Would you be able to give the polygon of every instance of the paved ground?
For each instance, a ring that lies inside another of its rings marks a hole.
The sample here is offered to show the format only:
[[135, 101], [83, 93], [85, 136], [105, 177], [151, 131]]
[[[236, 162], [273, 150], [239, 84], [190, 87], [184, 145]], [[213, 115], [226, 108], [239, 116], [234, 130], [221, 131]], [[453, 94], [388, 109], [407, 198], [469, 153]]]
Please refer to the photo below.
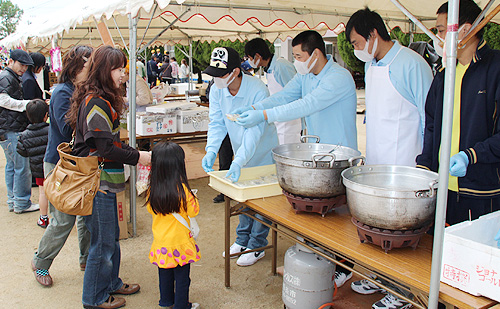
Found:
[[[204, 153], [204, 143], [184, 144], [187, 155], [188, 172], [192, 188], [197, 188], [201, 206], [201, 211], [198, 221], [202, 231], [198, 240], [203, 258], [192, 266], [191, 275], [192, 282], [190, 293], [192, 301], [201, 303], [203, 308], [283, 308], [281, 297], [282, 277], [270, 275], [270, 254], [253, 266], [244, 268], [236, 266], [235, 261], [232, 262], [232, 289], [224, 288], [224, 261], [221, 256], [223, 245], [223, 204], [212, 204], [212, 199], [217, 193], [208, 186], [208, 178], [197, 178], [206, 175], [200, 168], [201, 159]], [[30, 268], [30, 262], [44, 231], [36, 225], [39, 212], [16, 215], [7, 211], [5, 183], [0, 181], [0, 232], [2, 236], [0, 256], [0, 308], [81, 308], [81, 293], [83, 274], [79, 269], [76, 230], [72, 232], [65, 246], [55, 260], [50, 271], [54, 279], [54, 285], [50, 288], [44, 288], [36, 282]], [[156, 308], [158, 300], [157, 275], [156, 267], [150, 264], [147, 255], [152, 239], [151, 230], [151, 217], [143, 206], [143, 199], [139, 198], [137, 206], [137, 216], [138, 236], [121, 241], [122, 262], [120, 274], [124, 281], [140, 283], [142, 288], [139, 294], [126, 297], [127, 301], [127, 308]], [[370, 308], [372, 303], [384, 295], [361, 296], [354, 293], [349, 287], [350, 282], [345, 287], [341, 288], [334, 300], [335, 308]], [[284, 251], [293, 244], [281, 237], [278, 242], [279, 246], [278, 264], [282, 264]], [[358, 115], [358, 131], [360, 150], [364, 153], [364, 127], [361, 123], [364, 115]], [[0, 178], [4, 175], [5, 157], [0, 150]], [[35, 203], [38, 199], [38, 188], [33, 188], [32, 196]], [[238, 218], [233, 218], [232, 225], [236, 226]]]

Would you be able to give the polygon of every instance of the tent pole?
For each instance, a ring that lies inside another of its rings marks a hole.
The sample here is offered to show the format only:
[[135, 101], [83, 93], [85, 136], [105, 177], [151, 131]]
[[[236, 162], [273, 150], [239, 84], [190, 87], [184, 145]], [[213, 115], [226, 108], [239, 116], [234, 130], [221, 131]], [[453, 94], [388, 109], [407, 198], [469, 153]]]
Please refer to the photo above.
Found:
[[[192, 50], [192, 39], [189, 39], [189, 68], [188, 81], [189, 85], [188, 89], [191, 90], [193, 90], [192, 81], [192, 55], [193, 57]], [[199, 84], [199, 81], [198, 82]]]
[[144, 33], [142, 38], [139, 44], [139, 46], [142, 45], [143, 42], [149, 28], [152, 20], [157, 8], [158, 8], [158, 5], [155, 1], [155, 5], [154, 10], [153, 10], [147, 26]]
[[[136, 148], [136, 73], [137, 75], [136, 68], [137, 34], [137, 17], [133, 17], [129, 13], [129, 30], [130, 34], [129, 43], [129, 96], [129, 101], [130, 127], [128, 127], [129, 135], [129, 145], [134, 148]], [[136, 175], [137, 169], [133, 167], [130, 172], [130, 202], [131, 218], [133, 230], [133, 237], [137, 237], [137, 225], [136, 202]]]
[[125, 49], [126, 49], [130, 56], [130, 51], [127, 47], [127, 45], [123, 36], [118, 25], [114, 16], [113, 14], [112, 18], [116, 27], [116, 31], [117, 30], [119, 34]]
[[431, 275], [429, 298], [429, 308], [437, 308], [439, 298], [441, 267], [444, 236], [448, 191], [449, 167], [451, 147], [452, 124], [454, 99], [457, 50], [459, 0], [450, 0], [448, 3], [448, 14], [446, 48], [448, 52], [446, 56], [446, 65], [444, 89], [442, 129], [441, 136], [441, 151], [439, 161], [439, 184], [437, 194], [437, 201], [433, 247]]
[[166, 31], [169, 29], [178, 21], [187, 13], [191, 10], [191, 7], [188, 7], [182, 14], [173, 21], [165, 28], [158, 34], [152, 39], [144, 46], [139, 50], [139, 53], [146, 49], [159, 37]]

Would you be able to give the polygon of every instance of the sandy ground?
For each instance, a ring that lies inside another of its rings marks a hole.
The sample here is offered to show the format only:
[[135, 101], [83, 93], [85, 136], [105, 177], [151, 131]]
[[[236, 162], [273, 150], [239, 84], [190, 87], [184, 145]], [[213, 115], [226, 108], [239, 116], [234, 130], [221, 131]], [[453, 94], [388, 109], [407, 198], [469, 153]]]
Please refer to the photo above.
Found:
[[[203, 308], [283, 308], [281, 297], [282, 277], [271, 275], [271, 253], [251, 267], [238, 267], [233, 259], [231, 269], [232, 288], [228, 289], [224, 288], [224, 261], [221, 255], [223, 248], [223, 204], [214, 204], [211, 199], [218, 193], [207, 185], [208, 179], [200, 166], [201, 159], [204, 154], [204, 142], [199, 143], [183, 144], [187, 154], [187, 164], [191, 187], [199, 189], [198, 195], [200, 199], [201, 211], [198, 220], [201, 230], [198, 241], [201, 251], [202, 259], [191, 267], [191, 279], [190, 300], [201, 304]], [[76, 229], [72, 231], [65, 245], [50, 268], [50, 272], [54, 280], [54, 285], [47, 289], [37, 283], [30, 268], [30, 262], [41, 238], [44, 230], [36, 225], [39, 212], [16, 215], [7, 211], [5, 182], [0, 182], [0, 202], [2, 214], [0, 218], [0, 232], [2, 236], [0, 258], [0, 308], [81, 308], [81, 294], [83, 275], [79, 268]], [[141, 292], [135, 295], [126, 296], [127, 308], [157, 308], [159, 298], [157, 272], [156, 267], [150, 264], [147, 256], [152, 239], [151, 230], [151, 217], [143, 206], [143, 199], [139, 197], [137, 205], [137, 236], [121, 241], [121, 267], [120, 276], [126, 282], [141, 284]], [[370, 308], [373, 302], [383, 297], [383, 295], [362, 296], [356, 295], [349, 287], [351, 280], [345, 287], [340, 289], [334, 300], [337, 308]], [[278, 243], [278, 264], [282, 266], [284, 251], [293, 244], [280, 236]], [[364, 153], [364, 134], [363, 115], [358, 115], [358, 131], [360, 150]], [[0, 150], [0, 177], [3, 177], [5, 163], [4, 152]], [[32, 200], [38, 202], [38, 188], [32, 188]], [[232, 218], [232, 227], [237, 226], [238, 218]], [[234, 239], [234, 227], [231, 233]]]

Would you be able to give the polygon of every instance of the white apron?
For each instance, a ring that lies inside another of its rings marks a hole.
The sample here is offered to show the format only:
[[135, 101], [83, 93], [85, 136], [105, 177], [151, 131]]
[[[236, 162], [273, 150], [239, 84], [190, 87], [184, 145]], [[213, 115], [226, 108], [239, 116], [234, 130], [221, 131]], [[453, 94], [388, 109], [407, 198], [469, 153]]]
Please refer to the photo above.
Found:
[[420, 117], [417, 107], [408, 101], [396, 90], [389, 77], [389, 67], [402, 49], [400, 49], [393, 60], [387, 66], [369, 66], [366, 76], [366, 164], [385, 164], [411, 166], [416, 166], [415, 157], [420, 154], [422, 149], [422, 137], [419, 129], [420, 125]]
[[[280, 145], [284, 144], [295, 143], [300, 143], [301, 121], [300, 119], [290, 120], [292, 121], [282, 122], [273, 122], [275, 124]], [[268, 88], [271, 95], [278, 92], [284, 88], [275, 80], [273, 73], [267, 73], [266, 76], [268, 84]]]

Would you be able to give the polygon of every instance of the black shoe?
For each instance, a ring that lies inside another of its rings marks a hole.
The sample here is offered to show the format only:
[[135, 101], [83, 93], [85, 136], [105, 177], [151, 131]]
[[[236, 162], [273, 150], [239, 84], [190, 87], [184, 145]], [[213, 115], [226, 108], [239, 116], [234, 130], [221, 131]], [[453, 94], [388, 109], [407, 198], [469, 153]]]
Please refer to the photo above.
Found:
[[214, 203], [220, 203], [224, 202], [224, 196], [221, 192], [221, 194], [217, 195], [213, 200]]

